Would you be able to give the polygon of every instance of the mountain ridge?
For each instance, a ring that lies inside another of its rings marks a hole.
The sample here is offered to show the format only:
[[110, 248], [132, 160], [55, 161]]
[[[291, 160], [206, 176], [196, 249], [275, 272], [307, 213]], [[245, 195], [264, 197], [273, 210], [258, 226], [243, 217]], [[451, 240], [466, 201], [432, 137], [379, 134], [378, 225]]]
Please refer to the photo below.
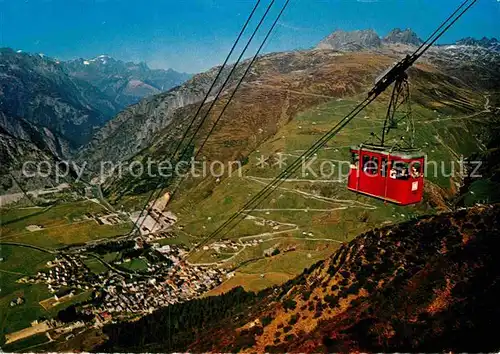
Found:
[[172, 88], [181, 84], [190, 78], [192, 74], [182, 73], [178, 72], [170, 68], [166, 70], [162, 69], [152, 69], [144, 62], [135, 63], [133, 62], [127, 62], [105, 55], [100, 55], [94, 58], [90, 59], [81, 58], [60, 62], [64, 69], [69, 75], [85, 81], [96, 87], [113, 99], [122, 109], [132, 104], [138, 103], [140, 99], [167, 91]]
[[[316, 49], [330, 49], [344, 51], [379, 49], [387, 45], [402, 44], [414, 46], [418, 46], [424, 42], [410, 27], [404, 30], [398, 28], [394, 28], [384, 37], [379, 36], [373, 29], [357, 30], [351, 31], [337, 30], [328, 35], [317, 44]], [[451, 45], [459, 45], [479, 47], [494, 51], [500, 51], [500, 42], [495, 38], [491, 38], [484, 37], [481, 39], [476, 39], [471, 37], [467, 37], [450, 44], [439, 44], [438, 47], [443, 47]]]
[[[26, 158], [36, 156], [44, 160], [53, 158], [67, 160], [83, 145], [88, 143], [96, 131], [128, 105], [135, 103], [143, 98], [157, 94], [183, 82], [189, 75], [169, 70], [151, 69], [144, 63], [125, 62], [102, 55], [90, 60], [78, 59], [71, 61], [61, 61], [42, 54], [27, 53], [9, 48], [0, 48], [0, 129], [2, 138], [0, 145], [2, 163], [1, 180], [10, 179], [8, 171], [24, 182], [19, 170]], [[37, 154], [28, 153], [27, 145]], [[6, 182], [4, 186], [13, 185]]]
[[[189, 81], [167, 93], [144, 100], [120, 113], [96, 134], [92, 142], [81, 149], [79, 156], [81, 160], [96, 162], [110, 159], [124, 161], [136, 157], [141, 159], [146, 156], [139, 157], [140, 152], [150, 149], [167, 152], [167, 146], [159, 140], [170, 141], [181, 136], [180, 130], [188, 124], [183, 121], [193, 114], [206, 91], [218, 68], [216, 67], [205, 73], [196, 75]], [[275, 87], [279, 89], [299, 91], [303, 74], [313, 75], [322, 65], [328, 65], [341, 58], [341, 54], [326, 48], [322, 54], [316, 51], [299, 51], [279, 53], [272, 53], [261, 56], [240, 89], [246, 92], [253, 86], [259, 90]], [[488, 57], [483, 51], [473, 47], [461, 48], [433, 47], [422, 60], [438, 67], [455, 77], [461, 77], [472, 86], [485, 85], [492, 82], [491, 77], [499, 74], [467, 76], [471, 70], [463, 70], [461, 62], [472, 62], [467, 65], [482, 65], [482, 69], [498, 66], [498, 55], [492, 51]], [[388, 68], [397, 57], [402, 57], [412, 51], [413, 46], [395, 46], [391, 45], [384, 49], [383, 45], [376, 53], [376, 58], [394, 58], [385, 64]], [[323, 82], [307, 88], [307, 85], [301, 88], [311, 93], [329, 95], [335, 90], [331, 83]], [[395, 37], [408, 37], [412, 42], [417, 37], [410, 31], [395, 31]], [[281, 74], [288, 75], [295, 80], [295, 84], [282, 79]], [[353, 93], [355, 84], [351, 83], [344, 90]], [[376, 68], [372, 73], [374, 77], [384, 69]], [[302, 98], [300, 103], [293, 103], [292, 106], [304, 103], [311, 98]], [[267, 72], [273, 72], [264, 79], [258, 77]], [[233, 158], [239, 158], [237, 149], [233, 149]], [[222, 96], [231, 90], [232, 81]], [[199, 86], [200, 78], [206, 82]], [[364, 52], [357, 47], [356, 52]], [[264, 113], [254, 112], [258, 116]], [[210, 149], [210, 143], [204, 150]], [[244, 68], [245, 62], [238, 69]], [[118, 141], [127, 143], [113, 143]]]

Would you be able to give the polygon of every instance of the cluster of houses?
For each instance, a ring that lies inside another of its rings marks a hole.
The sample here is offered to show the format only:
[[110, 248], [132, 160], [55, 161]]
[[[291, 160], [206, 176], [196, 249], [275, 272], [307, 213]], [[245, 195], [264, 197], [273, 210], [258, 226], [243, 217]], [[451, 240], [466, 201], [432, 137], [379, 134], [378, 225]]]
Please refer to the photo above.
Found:
[[190, 266], [181, 261], [179, 261], [162, 274], [158, 273], [147, 277], [131, 277], [121, 274], [110, 272], [101, 290], [103, 295], [99, 303], [86, 307], [84, 311], [88, 314], [92, 313], [97, 316], [100, 322], [105, 322], [103, 314], [109, 315], [150, 313], [158, 308], [189, 300], [199, 296], [222, 283], [228, 276], [227, 270], [219, 269], [214, 269], [206, 267], [198, 267]]
[[[185, 301], [195, 298], [221, 284], [229, 276], [227, 270], [222, 269], [188, 265], [184, 260], [188, 250], [176, 245], [162, 245], [154, 243], [150, 249], [161, 257], [155, 261], [146, 260], [148, 265], [147, 272], [127, 272], [120, 268], [111, 267], [106, 273], [96, 274], [92, 273], [82, 261], [88, 256], [79, 248], [77, 253], [68, 253], [58, 257], [52, 261], [47, 262], [48, 270], [39, 272], [33, 277], [25, 281], [47, 284], [56, 301], [63, 296], [70, 296], [80, 289], [94, 291], [99, 294], [92, 303], [88, 303], [80, 309], [83, 313], [95, 315], [95, 324], [105, 323], [113, 317], [120, 317], [120, 315], [148, 313], [158, 308]], [[233, 242], [230, 247], [238, 246]]]
[[19, 306], [17, 305], [22, 305], [25, 301], [25, 299], [21, 297], [18, 297], [16, 298], [12, 300], [11, 299], [10, 306], [12, 307]]
[[56, 258], [52, 261], [47, 261], [48, 271], [39, 271], [35, 276], [25, 279], [26, 282], [39, 283], [46, 283], [50, 292], [53, 293], [56, 300], [61, 297], [70, 294], [68, 293], [63, 293], [69, 288], [75, 288], [88, 290], [99, 286], [100, 279], [87, 268], [82, 261], [81, 257], [77, 255], [69, 254]]

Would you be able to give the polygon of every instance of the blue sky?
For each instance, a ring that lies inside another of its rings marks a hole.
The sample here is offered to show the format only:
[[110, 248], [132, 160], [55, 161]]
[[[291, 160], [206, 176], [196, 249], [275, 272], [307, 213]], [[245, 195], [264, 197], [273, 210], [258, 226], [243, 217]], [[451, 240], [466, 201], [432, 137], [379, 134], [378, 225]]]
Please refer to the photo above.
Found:
[[[124, 60], [145, 61], [152, 67], [170, 68], [191, 73], [205, 70], [223, 61], [238, 32], [256, 1], [254, 0], [0, 0], [0, 47], [10, 47], [28, 52], [41, 53], [64, 60], [81, 57], [87, 58], [105, 54]], [[423, 38], [430, 34], [463, 0], [291, 0], [290, 4], [266, 47], [264, 52], [309, 48], [336, 29], [350, 30], [372, 28], [382, 36], [394, 27], [412, 28]], [[500, 0], [481, 0], [446, 34], [441, 42], [448, 43], [467, 36], [478, 37], [488, 36], [500, 38]], [[276, 14], [284, 0], [277, 0], [272, 14]], [[269, 0], [262, 0], [260, 11], [262, 13]], [[263, 38], [264, 31], [257, 38]]]

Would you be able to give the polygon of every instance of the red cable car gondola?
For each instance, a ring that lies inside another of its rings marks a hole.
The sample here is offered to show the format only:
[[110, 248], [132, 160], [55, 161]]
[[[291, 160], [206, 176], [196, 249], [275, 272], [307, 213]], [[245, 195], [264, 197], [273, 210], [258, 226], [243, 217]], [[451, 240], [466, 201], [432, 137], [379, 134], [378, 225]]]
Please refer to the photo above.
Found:
[[417, 150], [392, 150], [381, 146], [363, 145], [351, 148], [351, 152], [353, 155], [353, 163], [350, 170], [348, 181], [348, 189], [363, 194], [401, 205], [415, 204], [421, 201], [423, 196], [424, 178], [423, 170], [426, 158], [422, 152]]
[[[426, 162], [426, 155], [414, 146], [414, 127], [409, 100], [409, 87], [406, 73], [402, 73], [396, 80], [392, 94], [382, 133], [382, 137], [378, 143], [361, 144], [351, 148], [352, 162], [348, 179], [348, 189], [352, 191], [400, 205], [408, 205], [420, 202], [423, 198], [424, 182], [424, 169]], [[385, 144], [388, 133], [404, 121], [406, 125], [406, 130], [410, 137], [407, 141], [404, 137], [389, 146]], [[398, 110], [406, 103], [406, 113]], [[401, 141], [409, 146], [404, 147], [399, 145]], [[396, 117], [402, 113], [402, 117]], [[377, 136], [372, 133], [373, 138]]]

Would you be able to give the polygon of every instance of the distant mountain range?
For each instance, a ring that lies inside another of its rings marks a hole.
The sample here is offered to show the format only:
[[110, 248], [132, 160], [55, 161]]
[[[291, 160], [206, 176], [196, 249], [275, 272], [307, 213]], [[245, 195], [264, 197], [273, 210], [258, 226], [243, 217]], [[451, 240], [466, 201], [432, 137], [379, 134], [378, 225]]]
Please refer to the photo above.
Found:
[[[132, 158], [140, 151], [150, 146], [153, 138], [168, 139], [178, 136], [185, 125], [186, 120], [206, 93], [217, 71], [217, 67], [192, 77], [188, 74], [167, 70], [150, 69], [145, 63], [125, 62], [103, 55], [90, 59], [80, 59], [61, 61], [38, 54], [21, 53], [8, 48], [0, 50], [0, 114], [1, 154], [4, 169], [21, 163], [26, 149], [15, 145], [18, 140], [43, 152], [40, 156], [52, 155], [61, 158], [72, 156], [79, 149], [78, 157], [93, 162], [106, 158], [121, 161]], [[466, 38], [453, 44], [433, 47], [424, 57], [444, 67], [450, 74], [472, 83], [482, 79], [482, 86], [494, 85], [498, 65], [499, 43], [497, 39], [478, 39]], [[423, 42], [413, 30], [394, 29], [383, 38], [372, 30], [349, 31], [336, 31], [317, 44], [316, 49], [344, 52], [371, 51], [393, 57], [399, 57], [408, 53]], [[254, 77], [265, 75], [280, 75], [297, 67], [306, 67], [319, 64], [309, 50], [295, 57], [286, 53], [276, 53], [263, 56], [261, 62], [267, 62], [271, 58], [279, 73], [270, 73], [268, 68], [262, 68], [263, 72], [253, 72], [246, 78], [246, 84], [251, 83]], [[462, 70], [472, 62], [490, 71], [478, 77], [473, 70]], [[221, 86], [224, 74], [214, 89]], [[237, 70], [240, 74], [244, 68], [243, 64]], [[235, 83], [231, 79], [230, 87]]]
[[145, 62], [138, 63], [128, 62], [124, 62], [105, 55], [101, 55], [93, 59], [79, 59], [63, 62], [61, 64], [65, 71], [71, 76], [85, 81], [96, 87], [110, 98], [121, 108], [137, 103], [142, 98], [166, 91], [173, 87], [178, 86], [191, 77], [190, 74], [176, 72], [176, 70], [150, 69]]
[[491, 38], [484, 37], [481, 39], [476, 39], [469, 37], [463, 39], [456, 42], [457, 45], [476, 46], [495, 50], [500, 51], [500, 42], [498, 39], [494, 38], [489, 39]]
[[[100, 56], [94, 59], [80, 59], [64, 62], [38, 54], [30, 54], [14, 51], [8, 48], [0, 49], [0, 74], [2, 79], [0, 83], [0, 109], [6, 116], [25, 120], [50, 130], [66, 139], [72, 147], [77, 147], [87, 142], [95, 130], [128, 105], [135, 104], [143, 98], [166, 91], [188, 79], [190, 75], [171, 70], [151, 69], [144, 63], [135, 64], [114, 59], [108, 56]], [[14, 130], [4, 126], [9, 132]]]
[[[413, 30], [409, 29], [404, 30], [397, 28], [389, 32], [386, 36], [382, 38], [372, 29], [352, 31], [348, 32], [341, 30], [336, 31], [326, 37], [318, 44], [316, 48], [321, 49], [330, 49], [344, 51], [352, 51], [381, 48], [385, 45], [396, 44], [401, 44], [417, 46], [424, 42]], [[479, 40], [468, 37], [451, 44], [452, 45], [459, 45], [481, 47], [489, 50], [500, 51], [500, 42], [495, 38], [489, 39], [485, 37]]]
[[[131, 158], [140, 151], [149, 147], [155, 135], [166, 141], [172, 138], [169, 134], [183, 135], [179, 132], [187, 123], [183, 120], [190, 116], [185, 112], [192, 112], [197, 104], [205, 94], [218, 68], [214, 68], [204, 73], [199, 74], [167, 93], [143, 100], [140, 104], [132, 106], [121, 112], [95, 135], [91, 143], [82, 150], [81, 158], [94, 163], [105, 158], [116, 160], [125, 160]], [[349, 32], [337, 31], [328, 36], [317, 45], [316, 49], [352, 52], [367, 50], [372, 50], [380, 54], [395, 56], [404, 56], [423, 42], [416, 33], [409, 29], [405, 30], [395, 29], [382, 39], [373, 30], [365, 30]], [[474, 70], [462, 70], [462, 64], [469, 61], [493, 68], [499, 65], [499, 53], [475, 45], [434, 47], [426, 56], [454, 74], [467, 80], [476, 81], [484, 77], [473, 75]], [[316, 67], [322, 60], [325, 64], [329, 61], [319, 55], [313, 55], [313, 51], [306, 51], [296, 55], [289, 53], [274, 53], [262, 56], [258, 63], [271, 63], [277, 70], [263, 69], [253, 69], [253, 74], [246, 76], [246, 84], [261, 85], [260, 76], [276, 78], [297, 68]], [[497, 75], [493, 72], [485, 77], [482, 86], [494, 83], [491, 75]], [[300, 75], [298, 71], [294, 79], [297, 86]], [[241, 64], [242, 70], [246, 64]]]
[[59, 62], [39, 55], [17, 53], [10, 49], [1, 49], [0, 54], [0, 110], [8, 119], [1, 127], [14, 135], [18, 135], [13, 126], [18, 124], [19, 120], [25, 120], [41, 128], [45, 128], [63, 137], [73, 148], [84, 144], [93, 133], [95, 129], [102, 125], [114, 115], [120, 108], [112, 99], [93, 86], [82, 80], [76, 79], [68, 75]]
[[17, 170], [21, 163], [28, 158], [32, 160], [34, 155], [43, 158], [67, 158], [81, 146], [87, 143], [98, 129], [119, 112], [127, 106], [138, 102], [143, 98], [166, 91], [187, 79], [190, 75], [169, 70], [152, 70], [144, 63], [126, 63], [104, 55], [90, 60], [79, 59], [65, 62], [39, 54], [32, 54], [17, 52], [9, 48], [0, 48], [0, 160], [2, 164], [2, 176], [9, 169]]

